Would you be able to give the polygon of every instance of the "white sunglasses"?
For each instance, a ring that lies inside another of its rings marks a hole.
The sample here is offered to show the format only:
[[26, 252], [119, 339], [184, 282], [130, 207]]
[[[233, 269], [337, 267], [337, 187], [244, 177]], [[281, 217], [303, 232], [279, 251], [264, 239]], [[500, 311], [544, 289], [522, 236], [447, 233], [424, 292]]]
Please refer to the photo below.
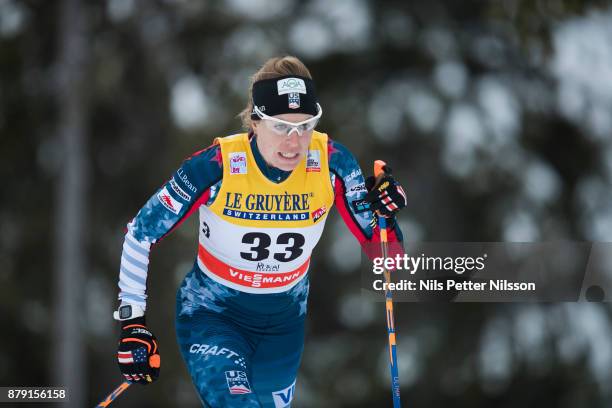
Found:
[[254, 106], [254, 111], [269, 130], [279, 135], [283, 135], [290, 136], [294, 129], [300, 137], [305, 132], [312, 131], [316, 126], [323, 113], [321, 106], [317, 103], [317, 108], [318, 112], [317, 115], [304, 121], [296, 123], [282, 120], [271, 116], [269, 116], [259, 110], [257, 106]]

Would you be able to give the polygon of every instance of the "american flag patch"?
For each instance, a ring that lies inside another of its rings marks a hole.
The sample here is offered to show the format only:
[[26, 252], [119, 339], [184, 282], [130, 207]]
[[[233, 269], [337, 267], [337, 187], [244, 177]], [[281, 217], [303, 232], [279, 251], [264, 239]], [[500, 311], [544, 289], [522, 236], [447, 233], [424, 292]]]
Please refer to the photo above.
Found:
[[138, 363], [147, 362], [147, 353], [146, 348], [139, 348], [134, 350], [128, 351], [119, 351], [117, 355], [119, 363], [123, 364]]
[[291, 109], [298, 109], [300, 106], [300, 98], [299, 93], [289, 93], [288, 98], [288, 107]]
[[232, 370], [233, 371], [225, 371], [226, 380], [230, 394], [247, 394], [252, 392], [245, 372]]

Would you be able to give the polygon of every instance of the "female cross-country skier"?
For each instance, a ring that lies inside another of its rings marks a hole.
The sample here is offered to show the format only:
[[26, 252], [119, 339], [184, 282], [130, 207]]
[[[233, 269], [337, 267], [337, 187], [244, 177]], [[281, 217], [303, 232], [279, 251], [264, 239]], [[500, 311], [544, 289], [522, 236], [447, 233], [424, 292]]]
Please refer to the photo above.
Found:
[[115, 315], [122, 327], [118, 349], [118, 364], [125, 378], [132, 383], [149, 384], [159, 377], [159, 344], [145, 323], [147, 270], [150, 248], [197, 210], [199, 214], [199, 245], [195, 263], [182, 282], [176, 297], [176, 332], [181, 352], [204, 407], [288, 407], [294, 397], [296, 378], [303, 350], [310, 256], [320, 237], [329, 212], [334, 204], [348, 227], [365, 249], [377, 246], [379, 234], [372, 211], [390, 218], [389, 241], [399, 243], [402, 235], [393, 220], [395, 212], [406, 206], [406, 194], [389, 173], [382, 179], [365, 181], [357, 161], [346, 148], [323, 133], [314, 130], [323, 112], [316, 95], [314, 83], [309, 71], [299, 59], [287, 56], [269, 59], [252, 78], [249, 101], [241, 116], [247, 132], [215, 139], [213, 145], [192, 155], [148, 201], [128, 225], [122, 252], [119, 280], [119, 307]]

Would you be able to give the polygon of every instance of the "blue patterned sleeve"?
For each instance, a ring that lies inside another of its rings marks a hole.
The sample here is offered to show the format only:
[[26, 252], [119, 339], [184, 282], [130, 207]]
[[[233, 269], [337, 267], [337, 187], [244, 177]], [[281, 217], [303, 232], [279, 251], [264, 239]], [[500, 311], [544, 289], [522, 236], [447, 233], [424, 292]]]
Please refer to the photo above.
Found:
[[135, 217], [128, 225], [123, 247], [118, 285], [120, 289], [119, 298], [122, 302], [146, 307], [146, 283], [148, 268], [150, 248], [183, 222], [194, 211], [202, 204], [206, 204], [212, 200], [211, 192], [217, 189], [210, 188], [218, 185], [222, 177], [222, 163], [219, 145], [214, 145], [196, 153], [184, 161], [181, 166], [166, 183], [159, 188], [140, 210]]

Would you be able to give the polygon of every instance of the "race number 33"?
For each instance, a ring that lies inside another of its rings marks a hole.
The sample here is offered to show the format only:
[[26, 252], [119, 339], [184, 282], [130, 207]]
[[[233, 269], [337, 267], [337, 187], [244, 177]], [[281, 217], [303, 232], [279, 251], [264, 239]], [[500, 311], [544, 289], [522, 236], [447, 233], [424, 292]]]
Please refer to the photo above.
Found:
[[[271, 237], [267, 234], [259, 232], [251, 232], [244, 235], [241, 243], [253, 245], [249, 249], [250, 252], [239, 252], [242, 258], [249, 261], [260, 261], [268, 258], [270, 254], [269, 247], [272, 242]], [[289, 262], [299, 257], [303, 252], [302, 247], [305, 243], [305, 239], [303, 235], [296, 233], [281, 233], [276, 240], [276, 245], [286, 245], [283, 252], [274, 253], [273, 258], [280, 262]]]

